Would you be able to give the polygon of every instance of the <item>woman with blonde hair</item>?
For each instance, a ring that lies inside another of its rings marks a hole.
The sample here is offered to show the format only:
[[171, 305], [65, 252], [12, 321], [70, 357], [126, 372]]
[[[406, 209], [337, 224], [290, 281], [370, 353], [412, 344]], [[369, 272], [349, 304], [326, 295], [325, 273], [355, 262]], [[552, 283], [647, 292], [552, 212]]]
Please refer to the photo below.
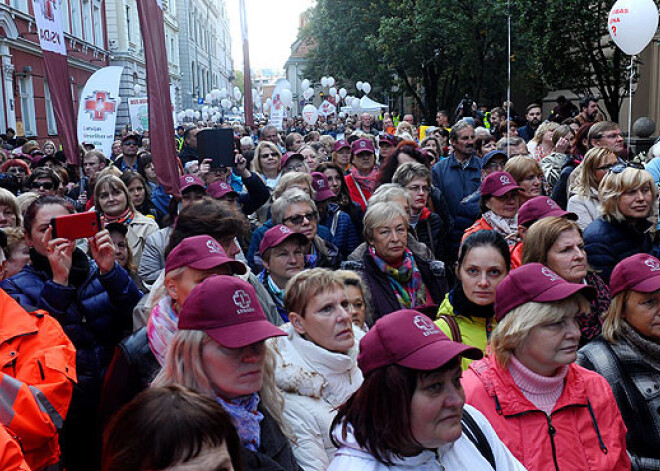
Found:
[[592, 222], [599, 217], [602, 213], [600, 202], [598, 198], [598, 186], [608, 172], [618, 161], [617, 157], [611, 150], [601, 147], [596, 147], [589, 150], [586, 154], [581, 164], [581, 170], [573, 187], [575, 194], [569, 198], [567, 210], [578, 216], [577, 223], [583, 231]]
[[609, 307], [611, 300], [609, 289], [600, 276], [590, 269], [585, 250], [581, 230], [576, 222], [562, 217], [551, 216], [542, 219], [534, 223], [526, 232], [522, 255], [522, 264], [540, 263], [546, 266], [567, 281], [571, 283], [590, 285], [596, 291], [597, 295], [591, 302], [590, 309], [584, 313], [580, 313], [577, 317], [581, 332], [581, 344], [585, 344], [598, 336], [601, 331], [602, 317]]
[[[363, 279], [354, 272], [349, 270], [339, 270], [335, 272], [343, 281], [346, 292], [348, 305], [347, 309], [352, 318], [353, 324], [359, 328], [361, 333], [366, 332], [373, 323], [373, 315], [371, 305], [371, 297], [367, 287]], [[357, 337], [358, 342], [361, 338], [361, 335]]]
[[552, 141], [553, 149], [551, 153], [542, 159], [541, 164], [545, 178], [550, 188], [554, 187], [558, 180], [563, 166], [566, 160], [568, 155], [571, 151], [575, 137], [575, 132], [569, 125], [560, 125], [554, 132], [552, 136]]
[[14, 228], [22, 226], [22, 216], [21, 218], [22, 211], [20, 210], [17, 198], [14, 194], [4, 188], [0, 188], [0, 228], [4, 229], [7, 228]]
[[535, 133], [534, 136], [527, 146], [530, 153], [539, 164], [547, 155], [551, 154], [554, 148], [553, 141], [553, 135], [555, 131], [559, 126], [557, 122], [547, 121], [540, 124]]
[[518, 185], [522, 188], [519, 192], [519, 197], [521, 205], [531, 198], [545, 194], [544, 187], [544, 175], [540, 164], [533, 157], [519, 155], [511, 158], [505, 163], [504, 171], [510, 174]]
[[630, 470], [631, 464], [626, 448], [626, 429], [610, 387], [603, 377], [575, 364], [580, 336], [577, 316], [588, 308], [587, 298], [593, 297], [593, 288], [580, 283], [570, 283], [549, 268], [539, 263], [530, 263], [512, 271], [496, 288], [495, 314], [498, 324], [491, 336], [491, 355], [483, 360], [473, 362], [463, 376], [462, 381], [468, 403], [484, 414], [511, 453], [529, 470], [584, 470], [619, 471]]
[[[208, 278], [192, 289], [179, 314], [178, 329], [173, 338], [163, 368], [153, 382], [154, 387], [179, 385], [216, 399], [229, 415], [239, 435], [242, 459], [248, 470], [261, 470], [298, 471], [298, 466], [285, 433], [288, 429], [282, 415], [284, 402], [274, 383], [274, 355], [264, 342], [269, 338], [287, 334], [267, 321], [253, 287], [239, 278], [219, 275]], [[218, 300], [227, 300], [224, 309], [218, 309]]]
[[280, 151], [276, 145], [269, 141], [261, 141], [255, 151], [255, 156], [251, 163], [252, 167], [252, 171], [262, 177], [267, 187], [273, 191], [280, 179], [280, 166], [282, 155]]
[[616, 164], [600, 183], [598, 192], [603, 214], [586, 228], [584, 232], [585, 247], [591, 266], [600, 273], [605, 282], [609, 283], [611, 273], [615, 265], [625, 258], [638, 253], [651, 253], [653, 246], [653, 232], [657, 223], [657, 189], [651, 175], [644, 170], [628, 167], [624, 164]]

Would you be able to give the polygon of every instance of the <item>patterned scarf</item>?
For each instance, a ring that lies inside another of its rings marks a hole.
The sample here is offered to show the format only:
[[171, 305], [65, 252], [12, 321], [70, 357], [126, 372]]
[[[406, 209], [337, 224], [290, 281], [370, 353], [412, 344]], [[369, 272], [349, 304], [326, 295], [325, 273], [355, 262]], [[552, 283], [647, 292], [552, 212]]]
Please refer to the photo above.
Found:
[[305, 262], [304, 266], [306, 267], [304, 268], [315, 268], [319, 262], [319, 258], [317, 250], [314, 244], [315, 243], [310, 244], [311, 247], [310, 252], [310, 253], [304, 256]]
[[517, 233], [518, 235], [518, 225], [517, 214], [512, 218], [505, 218], [497, 215], [492, 211], [488, 211], [482, 215], [483, 219], [497, 232], [504, 236], [509, 246], [510, 247], [516, 244], [518, 240]]
[[111, 217], [104, 214], [105, 226], [111, 223], [118, 223], [126, 225], [130, 224], [135, 216], [135, 212], [128, 208], [120, 215], [116, 217]]
[[362, 175], [356, 167], [351, 166], [350, 170], [350, 174], [355, 182], [362, 188], [367, 190], [370, 194], [374, 192], [376, 188], [378, 177], [379, 179], [379, 169], [375, 166], [368, 175]]
[[155, 357], [161, 366], [164, 366], [167, 352], [173, 337], [177, 330], [178, 326], [178, 317], [175, 311], [170, 297], [166, 294], [152, 310], [147, 323], [147, 334], [150, 347]]
[[370, 247], [369, 252], [377, 266], [386, 276], [394, 291], [394, 293], [401, 308], [412, 308], [427, 304], [427, 291], [415, 262], [411, 251], [406, 248], [401, 266], [396, 268], [391, 266], [377, 255], [374, 248]]
[[257, 451], [260, 446], [260, 424], [263, 419], [263, 414], [257, 410], [260, 398], [256, 392], [248, 396], [244, 396], [231, 401], [226, 401], [219, 397], [217, 399], [231, 418], [233, 423], [237, 430], [239, 437], [242, 446], [252, 451]]
[[631, 345], [633, 349], [637, 351], [641, 358], [657, 372], [660, 372], [660, 344], [656, 341], [642, 335], [638, 331], [625, 321], [621, 321], [621, 334]]

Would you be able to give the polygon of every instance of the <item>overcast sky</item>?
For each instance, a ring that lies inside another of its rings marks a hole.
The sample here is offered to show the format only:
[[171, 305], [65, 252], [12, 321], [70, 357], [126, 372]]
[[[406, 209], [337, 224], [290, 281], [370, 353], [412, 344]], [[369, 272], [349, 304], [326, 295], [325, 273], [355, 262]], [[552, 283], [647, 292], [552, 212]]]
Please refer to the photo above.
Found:
[[[282, 69], [290, 53], [290, 47], [297, 37], [300, 14], [313, 4], [315, 0], [245, 0], [247, 11], [251, 69], [268, 68]], [[242, 38], [241, 38], [238, 0], [225, 0], [229, 19], [232, 44], [232, 54], [235, 69], [242, 69], [243, 65]]]

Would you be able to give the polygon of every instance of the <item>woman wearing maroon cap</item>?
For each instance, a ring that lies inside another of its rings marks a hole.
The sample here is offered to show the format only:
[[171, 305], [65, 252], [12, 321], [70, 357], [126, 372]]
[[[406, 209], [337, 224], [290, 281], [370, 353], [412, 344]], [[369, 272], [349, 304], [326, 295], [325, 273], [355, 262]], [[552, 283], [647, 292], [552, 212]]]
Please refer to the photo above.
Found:
[[358, 364], [364, 376], [363, 384], [340, 408], [333, 422], [332, 441], [339, 448], [327, 471], [402, 471], [406, 470], [433, 471], [520, 470], [524, 469], [505, 447], [481, 413], [472, 407], [465, 405], [465, 396], [461, 383], [460, 357], [476, 359], [482, 356], [479, 350], [450, 340], [425, 315], [413, 310], [400, 310], [380, 319], [361, 341]]
[[579, 315], [577, 319], [581, 329], [581, 346], [590, 341], [601, 333], [602, 317], [610, 305], [611, 298], [609, 289], [597, 272], [591, 269], [588, 262], [581, 231], [576, 222], [565, 218], [547, 217], [534, 223], [526, 233], [522, 256], [522, 263], [540, 263], [548, 267], [569, 283], [581, 283], [591, 286], [596, 290], [597, 296], [591, 300], [589, 310]]
[[284, 301], [291, 322], [281, 327], [289, 335], [273, 339], [271, 345], [276, 354], [277, 365], [275, 375], [277, 385], [283, 391], [285, 399], [284, 416], [292, 426], [295, 437], [293, 449], [299, 464], [307, 471], [325, 471], [333, 457], [335, 448], [330, 439], [331, 424], [337, 409], [355, 392], [362, 382], [362, 375], [357, 366], [358, 339], [362, 334], [358, 327], [353, 324], [351, 315], [348, 310], [348, 297], [342, 277], [338, 273], [323, 269], [311, 269], [298, 274], [288, 283]]
[[660, 470], [660, 415], [658, 411], [660, 407], [660, 261], [655, 257], [644, 254], [638, 254], [625, 259], [614, 268], [611, 279], [613, 301], [605, 315], [602, 335], [578, 351], [578, 364], [603, 375], [610, 385], [628, 430], [627, 437], [628, 452], [631, 458], [633, 470]]
[[[287, 334], [267, 321], [252, 285], [235, 277], [213, 276], [203, 281], [191, 291], [180, 313], [177, 331], [168, 350], [164, 367], [153, 382], [153, 386], [179, 385], [216, 399], [229, 415], [239, 435], [242, 459], [247, 470], [254, 471], [299, 471], [290, 443], [283, 432], [289, 429], [282, 415], [284, 401], [275, 384], [273, 352], [266, 345], [266, 339]], [[218, 301], [222, 302], [223, 309], [218, 309]]]
[[370, 197], [378, 185], [379, 179], [379, 170], [376, 164], [375, 151], [373, 141], [368, 138], [364, 137], [353, 142], [351, 149], [352, 155], [351, 164], [346, 180], [352, 200], [359, 204], [364, 212]]
[[479, 205], [482, 216], [472, 226], [465, 230], [463, 237], [463, 241], [471, 234], [481, 230], [494, 230], [502, 235], [510, 246], [515, 245], [518, 228], [517, 217], [520, 202], [519, 195], [521, 188], [510, 174], [506, 172], [493, 172], [484, 178], [481, 188], [481, 196]]
[[585, 284], [570, 283], [544, 265], [532, 262], [512, 271], [497, 287], [495, 313], [498, 324], [491, 336], [491, 357], [471, 363], [463, 378], [467, 401], [484, 414], [504, 443], [528, 470], [623, 471], [631, 467], [625, 444], [626, 429], [609, 386], [603, 377], [575, 364], [580, 337], [577, 316], [589, 308], [586, 296], [593, 297], [593, 289]]
[[331, 161], [337, 165], [346, 173], [348, 172], [350, 167], [351, 151], [351, 146], [349, 142], [343, 139], [335, 142], [333, 148], [332, 157]]

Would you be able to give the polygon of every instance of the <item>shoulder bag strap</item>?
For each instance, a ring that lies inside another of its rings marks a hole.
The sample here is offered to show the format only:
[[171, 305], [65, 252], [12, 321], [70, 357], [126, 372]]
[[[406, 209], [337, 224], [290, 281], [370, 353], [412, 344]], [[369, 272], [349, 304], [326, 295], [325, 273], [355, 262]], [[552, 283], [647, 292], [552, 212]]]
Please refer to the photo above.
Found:
[[437, 319], [441, 319], [446, 322], [450, 330], [451, 336], [453, 341], [462, 343], [462, 337], [459, 326], [454, 316], [446, 315], [440, 315]]
[[463, 430], [466, 435], [479, 451], [484, 458], [489, 462], [494, 471], [496, 468], [496, 464], [493, 452], [490, 444], [478, 425], [474, 419], [464, 407], [462, 420]]

